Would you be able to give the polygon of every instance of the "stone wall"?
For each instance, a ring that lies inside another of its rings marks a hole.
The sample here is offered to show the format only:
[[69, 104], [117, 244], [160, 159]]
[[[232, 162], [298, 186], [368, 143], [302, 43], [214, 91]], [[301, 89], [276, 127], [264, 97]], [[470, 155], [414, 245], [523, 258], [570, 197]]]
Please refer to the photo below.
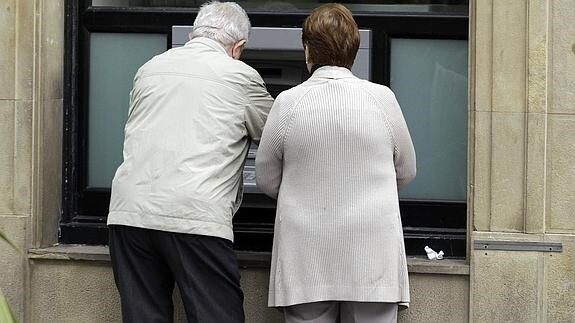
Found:
[[476, 0], [471, 5], [471, 114], [475, 124], [472, 134], [474, 154], [471, 202], [473, 212], [471, 217], [472, 233], [471, 240], [510, 241], [554, 241], [563, 243], [563, 253], [524, 251], [497, 251], [471, 250], [471, 317], [474, 322], [575, 322], [575, 313], [571, 310], [575, 304], [575, 214], [575, 190], [571, 187], [575, 180], [575, 39], [575, 4], [569, 0]]
[[15, 252], [2, 242], [0, 246], [0, 256], [2, 267], [0, 286], [14, 311], [22, 320], [29, 286], [26, 273], [28, 265], [26, 252], [29, 247], [56, 242], [59, 216], [62, 122], [62, 99], [63, 33], [64, 19], [63, 0], [0, 0], [0, 90], [0, 229], [21, 249]]
[[[33, 251], [31, 255], [31, 293], [29, 301], [30, 315], [30, 322], [38, 323], [49, 322], [121, 322], [119, 295], [115, 287], [106, 247], [71, 247], [64, 253], [62, 248], [55, 248]], [[412, 301], [410, 308], [399, 313], [399, 322], [423, 322], [427, 323], [460, 322], [468, 322], [469, 302], [469, 282], [468, 267], [461, 262], [456, 261], [436, 262], [431, 264], [424, 260], [410, 259], [410, 278]], [[247, 323], [283, 323], [282, 313], [274, 309], [267, 308], [267, 299], [269, 275], [269, 268], [242, 268], [241, 273], [241, 282], [245, 295], [244, 305]], [[175, 322], [186, 322], [183, 307], [176, 289], [174, 296], [175, 310]]]

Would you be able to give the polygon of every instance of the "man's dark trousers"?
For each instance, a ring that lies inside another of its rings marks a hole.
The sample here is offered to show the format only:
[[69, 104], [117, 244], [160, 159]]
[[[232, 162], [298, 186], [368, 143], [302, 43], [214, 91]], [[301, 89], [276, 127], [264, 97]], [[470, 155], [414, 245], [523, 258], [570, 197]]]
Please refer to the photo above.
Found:
[[172, 292], [177, 282], [189, 323], [244, 323], [243, 294], [240, 287], [240, 278], [232, 243], [228, 240], [216, 237], [159, 231], [125, 226], [111, 225], [109, 229], [109, 242], [115, 281], [121, 297], [123, 322], [173, 322]]

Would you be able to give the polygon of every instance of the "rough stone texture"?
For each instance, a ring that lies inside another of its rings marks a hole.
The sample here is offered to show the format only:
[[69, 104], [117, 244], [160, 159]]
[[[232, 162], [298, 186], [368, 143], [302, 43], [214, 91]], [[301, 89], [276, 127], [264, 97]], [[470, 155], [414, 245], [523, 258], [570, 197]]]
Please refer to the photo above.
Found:
[[74, 323], [81, 322], [121, 322], [119, 297], [114, 284], [112, 272], [109, 263], [97, 262], [53, 261], [41, 261], [31, 260], [30, 268], [31, 286], [29, 304], [29, 322], [39, 323], [66, 322]]
[[60, 219], [61, 185], [62, 175], [61, 171], [62, 167], [62, 138], [63, 100], [61, 99], [42, 101], [36, 112], [42, 124], [40, 132], [36, 134], [38, 137], [39, 146], [35, 148], [38, 153], [38, 168], [37, 181], [35, 184], [38, 188], [39, 200], [35, 210], [40, 221], [41, 226], [37, 231], [42, 233], [37, 238], [36, 243], [41, 246], [47, 246], [57, 242], [57, 236], [58, 224]]
[[245, 269], [241, 271], [242, 287], [244, 289], [245, 297], [244, 307], [246, 315], [246, 322], [263, 323], [278, 323], [283, 322], [283, 314], [278, 310], [267, 307], [267, 303], [269, 279], [269, 269]]
[[20, 216], [0, 216], [0, 231], [15, 245], [20, 249], [16, 251], [3, 241], [0, 241], [0, 290], [5, 296], [13, 312], [19, 317], [20, 321], [23, 321], [24, 306], [25, 276], [23, 268], [25, 261], [26, 238], [25, 234], [29, 218]]
[[0, 215], [30, 215], [31, 165], [31, 126], [32, 122], [31, 117], [31, 101], [22, 101], [0, 100]]
[[14, 111], [15, 101], [4, 101], [0, 100], [0, 183], [0, 215], [13, 214], [14, 212], [13, 190], [14, 178]]
[[34, 4], [35, 0], [16, 0], [17, 17], [16, 26], [18, 31], [16, 41], [15, 74], [15, 98], [18, 100], [32, 100], [33, 84], [33, 73], [34, 53], [33, 49], [34, 43], [34, 33], [32, 32], [35, 18], [34, 11]]
[[538, 288], [543, 287], [538, 284], [538, 276], [541, 254], [534, 252], [516, 252], [494, 251], [472, 250], [471, 282], [473, 291], [472, 305], [473, 303], [472, 322], [537, 322], [539, 313], [538, 294]]
[[31, 205], [32, 149], [32, 101], [22, 100], [15, 103], [14, 140], [14, 166], [13, 205], [15, 214], [24, 215], [30, 215], [31, 211]]
[[499, 112], [524, 112], [526, 108], [526, 43], [526, 23], [527, 1], [521, 0], [493, 1], [493, 29], [501, 32], [494, 32], [492, 35], [493, 46], [492, 53], [493, 72], [492, 87], [492, 110]]
[[545, 255], [545, 283], [546, 315], [547, 322], [575, 322], [575, 286], [575, 236], [571, 235], [560, 236], [558, 235], [549, 235], [546, 240], [560, 242], [563, 244], [563, 252], [559, 254], [555, 253], [549, 253]]
[[[121, 316], [119, 296], [113, 281], [113, 276], [109, 262], [33, 259], [31, 263], [31, 281], [32, 291], [30, 303], [31, 314], [29, 322], [87, 322], [121, 322]], [[270, 271], [261, 269], [248, 269], [241, 271], [245, 300], [246, 322], [255, 323], [264, 323], [283, 322], [281, 313], [273, 309], [267, 308], [267, 287]], [[185, 313], [178, 290], [174, 291], [174, 321], [178, 323], [186, 323]]]
[[[121, 318], [118, 294], [113, 281], [113, 275], [108, 262], [35, 259], [31, 259], [31, 282], [32, 286], [30, 304], [31, 311], [30, 322], [120, 322]], [[417, 274], [410, 274], [412, 301], [410, 309], [400, 313], [399, 322], [467, 322], [469, 306], [469, 275]], [[244, 305], [247, 323], [280, 323], [284, 320], [281, 312], [267, 307], [269, 269], [242, 269], [241, 273], [245, 299]], [[175, 322], [186, 322], [184, 310], [177, 289], [174, 294], [175, 314]]]
[[[30, 100], [4, 99], [0, 98], [0, 214], [30, 215], [31, 169], [31, 152], [32, 104]], [[2, 73], [4, 67], [0, 66], [0, 94], [11, 86], [11, 95], [14, 96], [13, 90], [14, 75], [8, 72]], [[7, 13], [15, 14], [16, 6], [10, 5], [8, 11], [4, 6], [12, 2], [0, 3], [0, 24], [14, 23], [14, 19], [8, 19]], [[15, 58], [6, 52], [9, 48], [4, 46], [10, 45], [14, 46], [14, 43], [0, 43], [0, 65], [5, 63], [13, 68], [15, 64], [3, 60]], [[4, 30], [13, 31], [6, 25], [0, 34], [0, 41], [7, 36]], [[9, 85], [3, 84], [5, 80]]]
[[37, 41], [40, 47], [39, 67], [40, 87], [41, 100], [59, 99], [63, 98], [63, 80], [64, 24], [64, 0], [41, 0], [42, 15], [40, 20], [42, 30], [37, 34]]
[[492, 113], [491, 166], [491, 210], [490, 229], [494, 231], [511, 232], [522, 232], [524, 228], [524, 219], [523, 212], [524, 208], [525, 148], [525, 113]]
[[474, 135], [475, 143], [474, 151], [475, 155], [474, 165], [475, 169], [473, 170], [474, 174], [473, 205], [473, 230], [482, 231], [487, 231], [490, 229], [491, 211], [491, 147], [492, 143], [491, 139], [491, 112], [475, 112], [475, 118], [476, 130]]
[[0, 2], [0, 31], [0, 60], [0, 100], [14, 99], [14, 88], [15, 73], [14, 62], [16, 53], [15, 48], [16, 40], [15, 20], [16, 22], [16, 11], [15, 0], [4, 0]]
[[547, 169], [547, 182], [548, 188], [547, 192], [548, 206], [547, 226], [548, 232], [559, 233], [557, 232], [575, 233], [575, 189], [572, 188], [575, 181], [575, 115], [552, 115], [549, 116], [549, 129]]
[[407, 310], [400, 312], [398, 322], [418, 322], [433, 323], [456, 322], [469, 322], [469, 276], [445, 275], [410, 274], [410, 284], [411, 302], [410, 306]]
[[528, 112], [534, 112], [543, 113], [547, 111], [547, 71], [548, 49], [547, 37], [548, 21], [548, 0], [530, 0], [528, 3], [528, 94]]
[[543, 233], [545, 230], [545, 215], [546, 183], [547, 125], [547, 114], [541, 113], [527, 113], [527, 155], [525, 217], [525, 231], [528, 233]]
[[[470, 44], [477, 47], [476, 51], [472, 53], [473, 47], [470, 47], [471, 59], [473, 64], [471, 67], [475, 74], [475, 81], [473, 90], [475, 93], [475, 102], [470, 102], [474, 107], [475, 111], [492, 111], [493, 65], [493, 57], [492, 53], [493, 49], [493, 42], [492, 38], [493, 30], [493, 0], [483, 0], [481, 1], [471, 1], [470, 6], [475, 9], [475, 15], [469, 17], [473, 22], [472, 30], [476, 33], [472, 35], [476, 38], [470, 37]], [[472, 73], [470, 78], [472, 80]]]
[[575, 114], [575, 93], [574, 89], [575, 71], [575, 52], [573, 48], [575, 45], [575, 23], [575, 7], [572, 0], [550, 0], [551, 12], [551, 34], [550, 38], [551, 42], [550, 54], [551, 58], [550, 75], [550, 104], [549, 111], [552, 113], [564, 113]]

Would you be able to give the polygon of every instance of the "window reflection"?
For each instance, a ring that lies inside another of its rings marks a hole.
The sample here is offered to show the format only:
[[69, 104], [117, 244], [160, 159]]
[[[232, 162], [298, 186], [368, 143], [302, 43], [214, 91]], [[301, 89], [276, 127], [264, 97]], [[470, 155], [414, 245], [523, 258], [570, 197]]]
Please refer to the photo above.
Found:
[[88, 114], [88, 187], [109, 188], [117, 168], [122, 162], [122, 152], [124, 135], [123, 130], [128, 115], [129, 101], [129, 94], [133, 84], [133, 79], [137, 69], [152, 57], [166, 50], [166, 36], [161, 34], [100, 33], [91, 33], [90, 38], [90, 48]]
[[399, 193], [403, 199], [465, 201], [467, 180], [467, 69], [468, 45], [466, 40], [416, 39], [393, 38], [391, 42], [391, 87], [394, 91], [402, 109], [414, 143], [417, 156], [417, 178]]

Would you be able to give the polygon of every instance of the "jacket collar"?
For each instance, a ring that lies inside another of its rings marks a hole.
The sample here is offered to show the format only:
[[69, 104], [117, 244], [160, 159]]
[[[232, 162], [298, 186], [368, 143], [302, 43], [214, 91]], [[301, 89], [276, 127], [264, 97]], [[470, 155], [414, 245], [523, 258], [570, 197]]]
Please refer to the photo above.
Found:
[[323, 66], [318, 69], [314, 72], [310, 78], [314, 79], [319, 78], [336, 79], [351, 78], [355, 77], [352, 72], [348, 69], [344, 67], [334, 66]]
[[196, 44], [202, 44], [211, 48], [217, 51], [219, 51], [226, 54], [227, 56], [227, 53], [224, 47], [218, 42], [209, 38], [203, 37], [195, 37], [189, 41], [183, 46], [188, 47], [193, 46]]

